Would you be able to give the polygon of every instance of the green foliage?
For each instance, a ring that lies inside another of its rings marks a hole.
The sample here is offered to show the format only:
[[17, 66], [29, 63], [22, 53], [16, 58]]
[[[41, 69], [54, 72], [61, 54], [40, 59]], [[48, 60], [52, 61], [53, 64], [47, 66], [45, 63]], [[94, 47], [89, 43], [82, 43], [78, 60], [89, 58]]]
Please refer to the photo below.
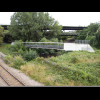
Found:
[[44, 37], [39, 41], [42, 42], [52, 42]]
[[[35, 79], [34, 78], [38, 81], [43, 83], [48, 86], [99, 86], [100, 84], [100, 60], [99, 62], [100, 56], [100, 51], [97, 51], [93, 53], [85, 52], [81, 51], [79, 52], [72, 52], [66, 53], [60, 56], [56, 57], [45, 58], [41, 57], [37, 57], [34, 61], [30, 62], [26, 65], [27, 64], [23, 65], [21, 70], [28, 74], [31, 78]], [[43, 67], [43, 71], [42, 69]]]
[[3, 37], [0, 37], [0, 45], [3, 41]]
[[1, 25], [0, 27], [0, 36], [3, 36], [3, 33], [4, 29]]
[[[48, 56], [55, 56], [55, 55], [59, 55], [61, 52], [58, 51], [53, 49], [37, 49], [37, 51], [39, 55], [42, 56], [42, 55], [46, 57]], [[49, 40], [44, 37], [40, 41], [40, 42], [58, 42], [58, 39], [57, 38], [53, 38]], [[45, 45], [56, 45], [52, 43], [50, 43]], [[57, 44], [56, 44], [57, 45]]]
[[20, 56], [15, 56], [14, 58], [13, 65], [14, 63], [13, 67], [17, 69], [20, 69], [21, 65], [25, 64], [25, 62], [22, 57], [23, 56], [18, 55]]
[[20, 56], [16, 56], [14, 57], [10, 55], [7, 55], [4, 59], [7, 64], [11, 67], [13, 67], [17, 69], [20, 69], [21, 65], [25, 64], [25, 62], [22, 57], [23, 56], [18, 55]]
[[0, 27], [0, 45], [3, 41], [3, 31], [4, 29], [1, 25]]
[[100, 28], [95, 34], [95, 42], [96, 40], [95, 46], [100, 48]]
[[[61, 30], [62, 26], [61, 25], [60, 26], [58, 22], [53, 19], [55, 18], [50, 17], [48, 13], [38, 12], [16, 12], [16, 14], [15, 12], [11, 18], [11, 24], [9, 28], [8, 28], [10, 32], [14, 39], [26, 41], [28, 40], [29, 41], [31, 40], [35, 42], [38, 41], [39, 41], [44, 37], [48, 38], [46, 39], [52, 39], [50, 38], [57, 37], [60, 33], [61, 35]], [[48, 29], [50, 30], [45, 30]]]
[[10, 50], [13, 52], [15, 52], [23, 54], [23, 53], [21, 52], [26, 50], [26, 47], [23, 45], [22, 40], [18, 40], [20, 41], [16, 40], [14, 43], [14, 45], [11, 45]]
[[90, 40], [90, 43], [92, 46], [100, 48], [100, 23], [92, 23], [88, 26], [89, 27], [80, 31], [78, 31], [76, 32], [80, 34], [78, 36], [77, 39], [81, 40], [79, 39], [84, 40], [86, 40], [84, 39], [89, 40]]
[[7, 44], [3, 43], [0, 45], [0, 52], [4, 53], [5, 55], [12, 54], [12, 51], [10, 50], [11, 44]]
[[37, 56], [38, 58], [38, 56], [37, 52], [30, 49], [28, 50], [30, 51], [26, 51], [24, 55], [24, 59], [27, 61], [29, 61], [35, 59]]
[[70, 63], [77, 63], [79, 61], [77, 57], [73, 56], [70, 61]]
[[90, 40], [90, 45], [95, 46], [96, 42], [96, 37], [94, 36], [89, 36], [85, 38], [87, 39], [85, 40]]
[[[38, 57], [37, 58], [31, 61], [26, 63], [22, 57], [23, 56], [16, 56], [15, 58], [15, 55], [11, 56], [11, 55], [6, 56], [5, 59], [6, 62], [9, 66], [20, 69], [22, 64], [24, 72], [28, 74], [31, 78], [35, 79], [40, 82], [44, 83], [45, 85], [52, 86], [99, 86], [100, 84], [100, 50], [97, 50], [96, 48], [95, 52], [91, 53], [86, 51], [80, 51], [70, 52], [66, 52], [62, 55], [54, 57], [54, 56], [46, 58], [40, 57], [42, 58]], [[29, 50], [27, 53], [31, 52], [34, 50]], [[19, 48], [19, 50], [21, 54], [21, 50]], [[30, 53], [30, 57], [32, 54], [34, 53]], [[25, 54], [26, 54], [26, 50], [24, 53]], [[1, 46], [0, 49], [1, 51]], [[24, 59], [24, 56], [23, 57]]]
[[3, 42], [4, 41], [6, 43], [11, 43], [13, 40], [12, 36], [8, 30], [4, 30]]
[[4, 61], [12, 67], [14, 65], [12, 64], [13, 62], [13, 56], [9, 55], [8, 55], [6, 56], [5, 56], [4, 60], [6, 60]]

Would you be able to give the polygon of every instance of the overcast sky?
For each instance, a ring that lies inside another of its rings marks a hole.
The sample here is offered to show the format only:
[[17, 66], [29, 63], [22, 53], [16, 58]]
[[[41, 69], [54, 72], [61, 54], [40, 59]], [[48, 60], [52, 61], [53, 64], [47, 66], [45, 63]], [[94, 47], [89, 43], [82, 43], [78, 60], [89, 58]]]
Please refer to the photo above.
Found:
[[[91, 23], [99, 22], [100, 20], [100, 12], [49, 12], [49, 15], [53, 17], [54, 19], [58, 21], [60, 25], [67, 26], [87, 26]], [[3, 24], [10, 24], [10, 19], [14, 12], [0, 12], [0, 25]]]

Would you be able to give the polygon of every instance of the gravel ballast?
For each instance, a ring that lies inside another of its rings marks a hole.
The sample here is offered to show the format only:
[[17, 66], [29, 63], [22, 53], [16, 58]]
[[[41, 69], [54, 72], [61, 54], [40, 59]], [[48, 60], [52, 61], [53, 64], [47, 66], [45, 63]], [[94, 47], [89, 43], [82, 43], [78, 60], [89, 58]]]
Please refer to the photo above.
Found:
[[[1, 58], [0, 60], [0, 65], [7, 69], [11, 74], [12, 74], [22, 82], [26, 85], [24, 86], [34, 86], [32, 87], [37, 86], [43, 86], [45, 85], [34, 80], [30, 79], [30, 77], [29, 77], [22, 72], [21, 70], [15, 69], [11, 67], [10, 67], [6, 64], [5, 63]], [[2, 82], [0, 78], [0, 86], [3, 86], [3, 80]], [[5, 84], [4, 85], [5, 87]]]

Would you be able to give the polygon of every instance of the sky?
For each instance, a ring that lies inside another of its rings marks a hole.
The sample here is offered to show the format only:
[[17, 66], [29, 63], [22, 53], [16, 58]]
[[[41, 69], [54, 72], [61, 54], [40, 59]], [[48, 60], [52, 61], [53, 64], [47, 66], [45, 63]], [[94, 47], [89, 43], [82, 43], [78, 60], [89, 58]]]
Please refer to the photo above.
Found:
[[[59, 22], [60, 25], [65, 26], [87, 26], [91, 23], [99, 22], [100, 20], [100, 12], [48, 12], [50, 16], [54, 18], [55, 20]], [[5, 25], [3, 24], [9, 25], [10, 24], [10, 20], [11, 16], [15, 13], [13, 12], [0, 12], [0, 25]]]

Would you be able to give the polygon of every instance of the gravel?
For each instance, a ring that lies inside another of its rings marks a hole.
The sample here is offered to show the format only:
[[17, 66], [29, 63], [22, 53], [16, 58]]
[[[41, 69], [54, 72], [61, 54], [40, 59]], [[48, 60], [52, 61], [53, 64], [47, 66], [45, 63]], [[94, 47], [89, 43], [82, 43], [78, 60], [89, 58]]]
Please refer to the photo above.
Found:
[[[13, 68], [8, 66], [7, 63], [6, 65], [2, 59], [0, 59], [0, 65], [4, 66], [7, 70], [11, 73], [22, 82], [26, 85], [24, 86], [34, 86], [32, 87], [37, 86], [39, 87], [40, 85], [40, 87], [45, 85], [34, 80], [30, 79], [30, 77], [29, 77], [19, 70]], [[4, 84], [4, 86], [6, 86], [6, 83], [5, 85], [2, 79], [0, 77], [0, 86], [2, 86]]]
[[8, 86], [2, 78], [0, 76], [0, 86]]

